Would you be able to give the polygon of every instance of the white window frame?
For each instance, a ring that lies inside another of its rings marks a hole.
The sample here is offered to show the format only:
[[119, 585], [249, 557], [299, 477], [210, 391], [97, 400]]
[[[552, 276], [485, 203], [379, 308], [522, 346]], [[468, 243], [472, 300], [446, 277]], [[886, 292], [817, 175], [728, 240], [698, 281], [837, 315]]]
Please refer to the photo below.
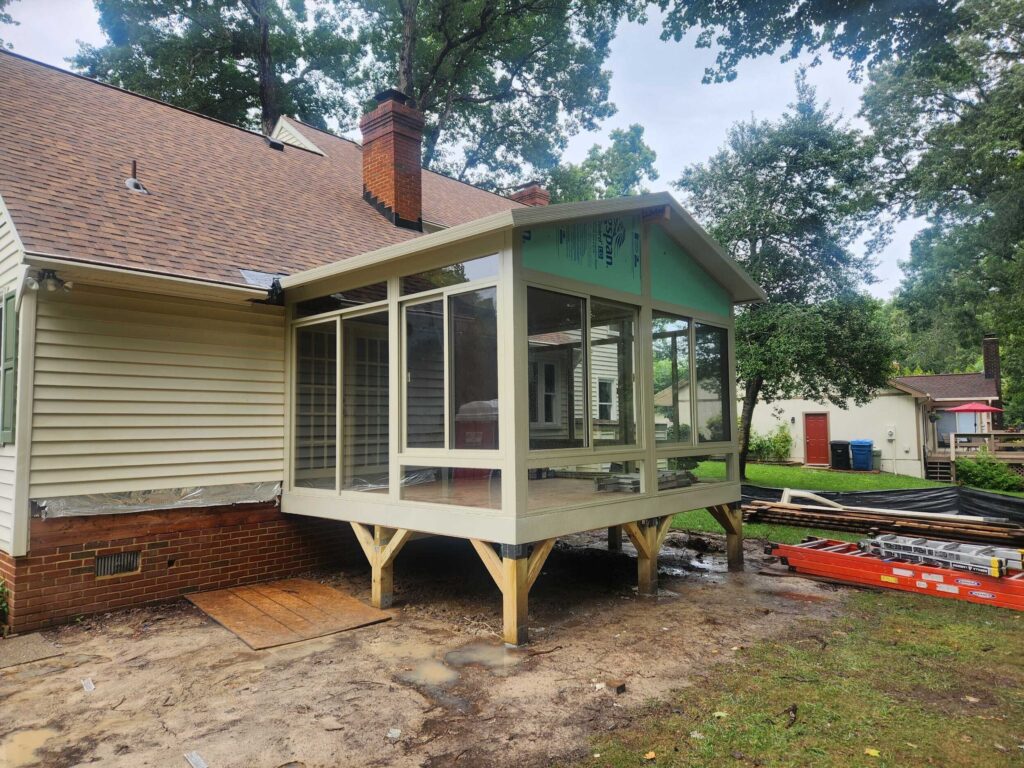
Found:
[[[531, 368], [530, 375], [532, 380], [536, 374], [534, 382], [535, 390], [537, 394], [538, 416], [540, 416], [546, 396], [550, 394], [552, 398], [552, 414], [553, 418], [551, 421], [530, 419], [530, 426], [539, 429], [559, 429], [562, 425], [562, 399], [560, 395], [560, 386], [562, 375], [560, 368], [556, 362], [544, 359], [544, 355], [541, 353], [529, 364]], [[554, 372], [553, 390], [549, 393], [542, 386], [546, 377], [541, 374], [542, 369], [549, 365]]]
[[[616, 410], [616, 389], [617, 379], [605, 377], [597, 377], [596, 403], [598, 416], [597, 421], [615, 421], [617, 417]], [[602, 384], [607, 384], [609, 389], [609, 396], [607, 400], [601, 399], [601, 388]], [[608, 418], [602, 418], [601, 413], [602, 407], [607, 407], [608, 411]]]

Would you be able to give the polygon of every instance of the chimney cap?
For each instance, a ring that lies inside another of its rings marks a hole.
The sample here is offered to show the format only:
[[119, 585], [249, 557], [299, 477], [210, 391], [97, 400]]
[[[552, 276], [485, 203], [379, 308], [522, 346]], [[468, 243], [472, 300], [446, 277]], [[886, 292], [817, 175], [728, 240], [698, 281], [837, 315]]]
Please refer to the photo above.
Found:
[[375, 101], [382, 104], [388, 101], [395, 101], [403, 105], [414, 107], [415, 105], [413, 99], [403, 92], [394, 88], [389, 88], [377, 93], [374, 97]]

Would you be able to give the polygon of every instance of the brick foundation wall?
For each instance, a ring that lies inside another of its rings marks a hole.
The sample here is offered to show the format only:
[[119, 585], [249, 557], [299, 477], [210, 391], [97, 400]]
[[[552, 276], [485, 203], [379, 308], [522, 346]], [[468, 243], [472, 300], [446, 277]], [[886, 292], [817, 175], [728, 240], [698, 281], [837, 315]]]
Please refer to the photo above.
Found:
[[[177, 598], [188, 593], [288, 577], [313, 568], [334, 567], [362, 556], [347, 523], [284, 514], [273, 503], [159, 512], [32, 520], [29, 555], [15, 558], [0, 552], [0, 574], [10, 590], [8, 619], [12, 632], [25, 632], [66, 622], [78, 616]], [[132, 573], [97, 577], [96, 556], [133, 551], [140, 552], [139, 569]]]

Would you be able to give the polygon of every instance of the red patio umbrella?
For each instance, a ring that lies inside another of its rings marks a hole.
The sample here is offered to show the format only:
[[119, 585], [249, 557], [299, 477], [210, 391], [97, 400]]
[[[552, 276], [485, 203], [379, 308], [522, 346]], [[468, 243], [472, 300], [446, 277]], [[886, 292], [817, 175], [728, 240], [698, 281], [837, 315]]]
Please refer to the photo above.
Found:
[[945, 409], [946, 412], [961, 413], [986, 413], [1003, 412], [1003, 409], [995, 407], [979, 402], [972, 402], [952, 408]]

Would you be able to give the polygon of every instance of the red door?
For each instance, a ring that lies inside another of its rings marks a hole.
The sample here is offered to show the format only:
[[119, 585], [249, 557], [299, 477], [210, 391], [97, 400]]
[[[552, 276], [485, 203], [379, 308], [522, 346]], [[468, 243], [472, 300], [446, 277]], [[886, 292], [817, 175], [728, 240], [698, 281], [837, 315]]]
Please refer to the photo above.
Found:
[[824, 413], [804, 414], [805, 454], [805, 463], [815, 465], [829, 465], [830, 461], [829, 442], [828, 415]]

